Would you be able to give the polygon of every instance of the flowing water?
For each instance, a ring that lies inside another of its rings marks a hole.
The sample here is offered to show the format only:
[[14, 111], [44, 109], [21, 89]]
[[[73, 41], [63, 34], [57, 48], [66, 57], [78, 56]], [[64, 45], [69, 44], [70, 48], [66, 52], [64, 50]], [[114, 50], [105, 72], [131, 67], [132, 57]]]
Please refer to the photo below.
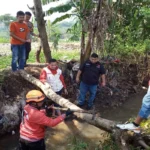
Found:
[[[66, 150], [66, 146], [68, 146], [68, 139], [72, 136], [82, 137], [84, 139], [82, 140], [88, 141], [89, 139], [90, 143], [92, 138], [93, 140], [93, 145], [95, 141], [98, 145], [98, 143], [101, 138], [101, 135], [105, 132], [84, 122], [79, 122], [75, 120], [72, 121], [63, 123], [62, 123], [57, 126], [57, 127], [50, 129], [46, 132], [46, 140], [47, 150]], [[142, 101], [142, 99], [146, 91], [145, 92], [144, 90], [139, 93], [131, 96], [122, 106], [115, 109], [109, 109], [101, 110], [101, 115], [102, 117], [107, 119], [125, 122], [126, 121], [130, 118], [136, 116], [140, 108]], [[19, 134], [17, 133], [14, 135], [9, 134], [4, 136], [0, 139], [0, 150], [14, 150], [18, 143], [18, 140]]]

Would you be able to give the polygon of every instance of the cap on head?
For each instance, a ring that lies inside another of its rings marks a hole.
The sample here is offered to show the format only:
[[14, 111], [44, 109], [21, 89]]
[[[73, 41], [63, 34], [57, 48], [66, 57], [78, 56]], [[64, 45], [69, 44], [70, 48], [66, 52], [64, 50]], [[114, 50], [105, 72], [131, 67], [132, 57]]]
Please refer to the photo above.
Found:
[[32, 102], [40, 102], [44, 100], [45, 98], [44, 94], [40, 91], [38, 90], [32, 90], [28, 92], [26, 96], [26, 101], [27, 103]]

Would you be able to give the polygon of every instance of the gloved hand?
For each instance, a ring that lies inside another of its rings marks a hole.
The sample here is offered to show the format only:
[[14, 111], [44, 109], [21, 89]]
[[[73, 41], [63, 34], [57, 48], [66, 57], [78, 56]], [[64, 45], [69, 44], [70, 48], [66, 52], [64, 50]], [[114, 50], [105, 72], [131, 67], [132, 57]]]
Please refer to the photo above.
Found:
[[66, 114], [66, 118], [67, 117], [73, 114], [73, 110], [72, 112], [70, 109], [68, 109], [65, 114]]

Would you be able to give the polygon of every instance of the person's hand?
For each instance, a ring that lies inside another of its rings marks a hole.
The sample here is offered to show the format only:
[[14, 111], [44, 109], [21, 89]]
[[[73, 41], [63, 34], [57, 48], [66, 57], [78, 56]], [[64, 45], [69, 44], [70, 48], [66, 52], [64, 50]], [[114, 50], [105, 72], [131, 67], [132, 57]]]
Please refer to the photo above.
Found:
[[27, 39], [26, 42], [30, 43], [32, 41], [29, 39]]
[[54, 108], [54, 104], [51, 105], [46, 108], [50, 109], [53, 109]]
[[106, 86], [106, 84], [107, 83], [103, 82], [101, 84], [102, 87]]
[[76, 81], [78, 84], [80, 81], [80, 80], [77, 76]]
[[65, 114], [66, 114], [66, 118], [67, 117], [73, 114], [73, 110], [72, 112], [70, 109], [68, 109]]
[[68, 95], [68, 92], [66, 88], [64, 90], [65, 95]]

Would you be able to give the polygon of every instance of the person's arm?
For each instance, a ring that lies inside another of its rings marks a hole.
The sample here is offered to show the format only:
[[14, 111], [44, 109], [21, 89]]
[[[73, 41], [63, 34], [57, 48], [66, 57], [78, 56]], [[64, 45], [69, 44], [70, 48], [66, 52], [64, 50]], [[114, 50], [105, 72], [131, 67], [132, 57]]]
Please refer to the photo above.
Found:
[[82, 71], [80, 70], [78, 70], [76, 77], [76, 82], [79, 83], [80, 82], [80, 78]]
[[31, 27], [32, 26], [30, 30], [30, 33], [31, 35], [39, 38], [40, 36], [34, 33], [34, 30], [33, 23], [31, 23]]
[[67, 115], [63, 114], [60, 116], [54, 119], [51, 118], [46, 116], [44, 113], [40, 112], [36, 113], [35, 112], [34, 117], [33, 115], [31, 119], [30, 117], [30, 122], [34, 122], [34, 123], [46, 126], [50, 127], [54, 127], [55, 126], [61, 122], [67, 117], [65, 116]]
[[30, 32], [28, 30], [26, 38], [26, 42], [31, 42], [30, 37]]
[[15, 33], [10, 31], [10, 36], [24, 43], [27, 41], [15, 35]]
[[101, 75], [102, 81], [102, 86], [105, 86], [106, 84], [106, 78], [105, 74], [103, 74]]
[[68, 93], [64, 79], [64, 78], [61, 72], [60, 78], [61, 82], [62, 82], [65, 94], [68, 95]]
[[101, 85], [104, 86], [106, 85], [106, 81], [105, 70], [102, 64], [100, 67], [100, 77], [102, 80], [102, 81]]
[[64, 89], [66, 89], [66, 86], [63, 75], [61, 73], [60, 78], [60, 79], [63, 85]]
[[81, 65], [77, 73], [76, 78], [76, 82], [79, 83], [80, 81], [80, 77], [84, 69], [85, 63]]
[[43, 69], [41, 72], [40, 76], [40, 80], [43, 84], [44, 83], [48, 80], [46, 80], [47, 76], [47, 74], [45, 70]]
[[15, 35], [16, 28], [15, 27], [14, 23], [11, 23], [9, 28], [10, 32], [10, 36], [24, 43], [26, 42], [26, 40], [19, 37]]

